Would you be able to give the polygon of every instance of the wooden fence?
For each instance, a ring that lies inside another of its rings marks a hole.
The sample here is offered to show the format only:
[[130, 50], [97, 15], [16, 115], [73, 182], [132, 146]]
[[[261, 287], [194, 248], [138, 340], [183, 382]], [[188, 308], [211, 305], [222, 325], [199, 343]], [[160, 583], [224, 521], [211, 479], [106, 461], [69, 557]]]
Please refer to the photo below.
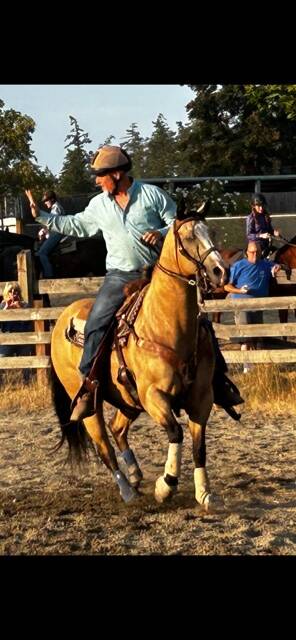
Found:
[[[0, 321], [30, 320], [34, 322], [34, 331], [21, 333], [0, 333], [0, 345], [22, 345], [26, 344], [35, 346], [36, 355], [32, 356], [4, 357], [0, 358], [0, 369], [15, 369], [32, 368], [37, 369], [38, 378], [43, 385], [46, 376], [40, 374], [49, 369], [50, 365], [49, 347], [51, 339], [51, 331], [45, 331], [43, 323], [47, 320], [55, 321], [63, 311], [64, 307], [42, 308], [42, 300], [33, 300], [33, 294], [78, 294], [82, 296], [96, 294], [103, 280], [98, 277], [34, 281], [32, 271], [30, 251], [22, 251], [18, 256], [18, 281], [21, 286], [24, 298], [33, 307], [25, 309], [0, 310]], [[266, 311], [282, 309], [296, 310], [296, 296], [286, 296], [271, 298], [210, 300], [205, 302], [205, 311], [210, 314], [214, 312], [232, 313], [236, 310], [261, 310]], [[276, 323], [253, 325], [213, 324], [217, 337], [226, 340], [233, 338], [256, 337], [296, 337], [296, 322], [282, 324]], [[227, 363], [296, 363], [296, 341], [295, 348], [262, 349], [246, 351], [224, 350], [223, 354]], [[296, 282], [296, 269], [292, 276], [290, 283]], [[0, 293], [3, 293], [5, 282], [0, 282]]]

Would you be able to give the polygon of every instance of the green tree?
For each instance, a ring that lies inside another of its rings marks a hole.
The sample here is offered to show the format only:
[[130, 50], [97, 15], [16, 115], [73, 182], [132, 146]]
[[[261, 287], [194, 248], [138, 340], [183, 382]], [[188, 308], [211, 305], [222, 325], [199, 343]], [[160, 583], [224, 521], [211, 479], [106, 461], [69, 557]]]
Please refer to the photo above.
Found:
[[290, 170], [295, 171], [296, 159], [294, 152], [296, 131], [295, 123], [296, 117], [296, 85], [189, 85], [197, 96], [186, 106], [190, 123], [178, 141], [178, 148], [188, 163], [194, 165], [196, 175], [208, 175], [257, 174], [278, 173], [284, 171], [287, 162], [290, 166]]
[[17, 195], [23, 192], [26, 187], [30, 186], [37, 191], [43, 188], [44, 180], [44, 173], [37, 164], [34, 152], [31, 148], [32, 136], [35, 129], [35, 123], [33, 119], [27, 115], [23, 115], [19, 112], [12, 109], [4, 109], [5, 103], [0, 99], [0, 195]]
[[132, 123], [129, 129], [126, 130], [126, 134], [122, 141], [122, 146], [127, 152], [130, 156], [132, 160], [132, 169], [131, 174], [136, 178], [143, 178], [146, 174], [146, 147], [147, 139], [145, 139], [141, 136], [136, 123]]
[[71, 127], [71, 132], [66, 137], [65, 141], [70, 141], [64, 146], [67, 150], [65, 160], [58, 181], [58, 187], [60, 195], [67, 195], [88, 193], [94, 190], [94, 186], [90, 171], [89, 162], [89, 153], [85, 150], [85, 145], [92, 143], [88, 135], [79, 127], [76, 117], [69, 116]]
[[151, 137], [147, 140], [146, 155], [146, 166], [145, 173], [147, 177], [167, 177], [176, 175], [177, 164], [176, 155], [176, 133], [169, 128], [165, 117], [160, 113], [155, 121], [153, 121], [154, 128]]

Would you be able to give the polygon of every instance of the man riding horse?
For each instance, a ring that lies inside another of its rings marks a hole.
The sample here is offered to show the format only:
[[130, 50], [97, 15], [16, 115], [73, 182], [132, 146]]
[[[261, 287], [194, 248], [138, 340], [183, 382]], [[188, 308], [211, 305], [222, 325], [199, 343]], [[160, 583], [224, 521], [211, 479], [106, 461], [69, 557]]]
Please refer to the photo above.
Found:
[[[97, 394], [99, 382], [92, 372], [92, 366], [96, 355], [102, 346], [107, 332], [115, 313], [125, 299], [124, 287], [130, 282], [141, 277], [143, 270], [154, 265], [159, 256], [163, 240], [176, 216], [176, 204], [165, 191], [151, 184], [144, 184], [128, 175], [132, 165], [131, 160], [126, 151], [120, 147], [105, 145], [98, 150], [92, 160], [91, 169], [95, 176], [95, 183], [102, 188], [102, 193], [93, 198], [84, 211], [75, 215], [61, 216], [40, 211], [30, 191], [26, 191], [30, 203], [32, 214], [37, 221], [51, 230], [68, 235], [80, 237], [90, 237], [102, 230], [107, 247], [107, 273], [85, 325], [84, 349], [79, 368], [82, 378], [81, 388], [74, 399], [71, 420], [78, 421], [94, 414], [94, 404], [93, 393]], [[214, 387], [215, 401], [228, 409], [242, 401], [239, 395], [235, 393], [224, 374], [226, 369], [225, 361], [215, 340], [215, 349], [218, 354]]]

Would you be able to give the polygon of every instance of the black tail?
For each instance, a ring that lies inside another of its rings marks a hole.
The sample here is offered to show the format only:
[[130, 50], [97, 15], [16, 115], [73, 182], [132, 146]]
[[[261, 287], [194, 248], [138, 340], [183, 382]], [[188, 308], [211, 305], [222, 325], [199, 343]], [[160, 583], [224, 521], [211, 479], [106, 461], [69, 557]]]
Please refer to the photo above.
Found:
[[79, 465], [84, 462], [88, 461], [88, 449], [92, 445], [82, 421], [70, 421], [71, 411], [71, 400], [69, 396], [60, 381], [54, 369], [53, 365], [51, 365], [52, 395], [55, 409], [60, 425], [62, 433], [59, 443], [54, 447], [53, 451], [55, 452], [60, 449], [67, 439], [69, 449], [66, 461], [72, 465], [74, 464]]

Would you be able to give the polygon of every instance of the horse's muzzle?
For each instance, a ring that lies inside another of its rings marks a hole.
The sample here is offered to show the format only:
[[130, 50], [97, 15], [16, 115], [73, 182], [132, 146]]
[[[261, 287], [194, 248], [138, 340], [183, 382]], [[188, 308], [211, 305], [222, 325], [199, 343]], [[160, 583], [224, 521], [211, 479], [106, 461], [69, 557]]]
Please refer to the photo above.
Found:
[[221, 286], [222, 286], [226, 283], [227, 273], [226, 275], [226, 270], [221, 264], [217, 263], [213, 270], [214, 275], [219, 279], [218, 285]]

